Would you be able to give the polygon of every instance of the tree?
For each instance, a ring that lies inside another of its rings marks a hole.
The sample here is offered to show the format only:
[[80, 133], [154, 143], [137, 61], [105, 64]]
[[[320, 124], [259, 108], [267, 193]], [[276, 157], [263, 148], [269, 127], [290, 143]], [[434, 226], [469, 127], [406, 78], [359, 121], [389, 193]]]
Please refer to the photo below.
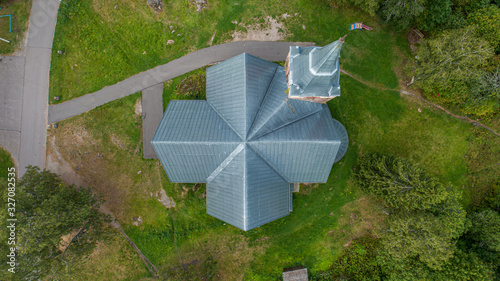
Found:
[[470, 23], [476, 26], [477, 31], [480, 36], [490, 43], [491, 47], [500, 53], [500, 7], [492, 5], [487, 6], [487, 7], [479, 9], [475, 11], [469, 15], [469, 19]]
[[451, 198], [445, 202], [441, 203], [427, 211], [410, 211], [412, 212], [394, 210], [387, 218], [386, 225], [379, 233], [382, 239], [385, 250], [393, 257], [402, 259], [411, 258], [417, 258], [428, 267], [434, 269], [441, 269], [444, 264], [453, 256], [455, 249], [455, 240], [462, 234], [465, 229], [465, 212], [455, 198]]
[[[16, 188], [17, 234], [18, 260], [21, 265], [16, 276], [26, 280], [35, 280], [47, 275], [58, 259], [61, 260], [69, 247], [74, 252], [84, 249], [86, 253], [102, 229], [107, 217], [99, 212], [98, 208], [102, 201], [93, 196], [91, 189], [65, 185], [57, 175], [45, 170], [41, 171], [36, 167], [29, 166], [27, 171], [19, 181]], [[79, 231], [72, 243], [63, 252], [59, 249], [61, 237], [73, 231]], [[0, 186], [6, 188], [5, 183]]]
[[388, 254], [397, 259], [417, 259], [433, 270], [439, 269], [452, 257], [455, 250], [455, 240], [465, 231], [466, 223], [465, 212], [457, 201], [458, 195], [451, 187], [446, 188], [436, 178], [429, 176], [421, 166], [406, 159], [374, 154], [360, 157], [357, 168], [353, 176], [354, 182], [366, 192], [379, 196], [384, 202], [388, 216], [384, 224], [377, 233], [381, 240], [384, 249]]
[[448, 190], [435, 178], [428, 176], [424, 168], [419, 165], [414, 164], [406, 159], [391, 157], [375, 154], [362, 157], [359, 162], [358, 171], [354, 174], [354, 178], [357, 184], [367, 192], [379, 196], [384, 200], [385, 204], [392, 208], [399, 208], [407, 210], [419, 210], [428, 209], [442, 202], [448, 198], [449, 194]]
[[479, 247], [483, 247], [491, 251], [500, 253], [500, 214], [490, 209], [487, 209], [480, 212], [471, 213], [470, 218], [472, 225], [469, 231], [470, 237], [477, 242]]
[[478, 37], [473, 28], [469, 27], [463, 29], [449, 30], [445, 31], [434, 38], [423, 40], [417, 54], [416, 67], [416, 84], [428, 93], [441, 94], [441, 101], [453, 104], [463, 104], [468, 98], [469, 92], [469, 88], [468, 84], [473, 77], [477, 77], [478, 73], [478, 69], [487, 65], [488, 61], [493, 55], [492, 49], [486, 41]]
[[469, 96], [463, 107], [463, 111], [468, 114], [485, 115], [496, 112], [500, 109], [500, 66], [492, 72], [482, 71], [481, 70], [479, 75], [473, 77], [470, 82], [470, 89]]
[[424, 11], [425, 0], [387, 0], [383, 2], [381, 12], [386, 21], [394, 25], [396, 28], [401, 30], [406, 29], [412, 25], [416, 17], [423, 13]]
[[493, 280], [493, 273], [490, 267], [481, 260], [477, 255], [472, 252], [468, 252], [457, 249], [452, 257], [444, 264], [442, 268], [438, 270], [430, 268], [417, 259], [412, 258], [406, 259], [398, 259], [391, 256], [383, 250], [380, 250], [377, 256], [377, 262], [380, 264], [385, 280], [397, 281], [404, 280], [413, 280], [417, 281], [424, 280], [451, 280], [458, 281], [481, 280]]

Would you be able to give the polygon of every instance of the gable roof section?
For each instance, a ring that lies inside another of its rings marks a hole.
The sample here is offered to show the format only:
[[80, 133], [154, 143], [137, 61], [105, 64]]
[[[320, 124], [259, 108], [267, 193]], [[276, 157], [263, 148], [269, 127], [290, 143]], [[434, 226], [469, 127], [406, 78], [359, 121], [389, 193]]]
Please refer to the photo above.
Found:
[[282, 66], [278, 67], [273, 81], [269, 86], [267, 93], [253, 124], [250, 131], [249, 138], [254, 139], [264, 135], [308, 116], [323, 110], [321, 104], [288, 99], [287, 92], [286, 77], [284, 69]]
[[228, 161], [224, 164], [224, 168], [217, 171], [207, 182], [207, 213], [245, 231], [282, 217], [289, 214], [289, 203], [290, 191], [289, 184], [277, 173], [247, 145], [240, 144], [234, 156], [230, 156]]
[[227, 125], [218, 115], [206, 101], [170, 101], [165, 113], [152, 140], [152, 144], [169, 178], [173, 182], [205, 182], [207, 178], [219, 165], [237, 146], [241, 140]]

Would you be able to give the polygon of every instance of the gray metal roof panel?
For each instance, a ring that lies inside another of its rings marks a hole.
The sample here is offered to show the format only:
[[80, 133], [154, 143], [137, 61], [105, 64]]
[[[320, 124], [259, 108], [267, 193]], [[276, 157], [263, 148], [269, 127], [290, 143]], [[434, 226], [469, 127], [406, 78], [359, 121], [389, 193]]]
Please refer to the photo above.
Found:
[[165, 171], [168, 177], [171, 182], [184, 182], [189, 183], [206, 182], [207, 179], [213, 172], [227, 157], [238, 145], [238, 143], [152, 143], [153, 147], [160, 160]]
[[207, 183], [207, 214], [211, 215], [241, 229], [246, 230], [245, 223], [245, 152], [243, 148], [225, 167], [225, 168], [216, 175], [211, 181]]
[[250, 131], [249, 135], [249, 139], [254, 139], [308, 116], [322, 110], [321, 104], [311, 102], [289, 99], [286, 93], [287, 89], [285, 72], [283, 67], [278, 67], [275, 78], [270, 85], [269, 89]]
[[223, 168], [210, 179], [207, 184], [207, 213], [228, 223], [243, 230], [248, 230], [259, 226], [289, 214], [289, 184], [249, 147], [240, 143], [241, 149], [237, 149], [235, 155], [232, 155]]
[[274, 75], [277, 65], [273, 63], [245, 53], [239, 55], [207, 69], [207, 100], [219, 114], [243, 139], [245, 139], [259, 109], [268, 87]]
[[327, 106], [323, 104], [323, 111], [305, 118], [253, 141], [250, 144], [259, 154], [263, 158], [283, 176], [290, 182], [326, 182], [333, 164], [337, 156], [340, 147], [343, 147], [340, 138], [340, 133], [343, 133], [343, 126], [332, 118]]
[[289, 184], [277, 173], [260, 157], [248, 146], [245, 151], [246, 155], [245, 175], [246, 185], [246, 202], [245, 206], [246, 212], [246, 230], [254, 228], [285, 216], [289, 214]]
[[202, 100], [190, 101], [182, 100], [184, 101], [170, 101], [156, 132], [152, 139], [152, 143], [167, 142], [237, 142], [241, 140], [227, 124], [213, 109], [207, 102]]
[[169, 178], [173, 182], [205, 182], [207, 178], [213, 171], [236, 147], [241, 140], [227, 125], [218, 115], [206, 101], [171, 101], [168, 106], [166, 111], [151, 142]]

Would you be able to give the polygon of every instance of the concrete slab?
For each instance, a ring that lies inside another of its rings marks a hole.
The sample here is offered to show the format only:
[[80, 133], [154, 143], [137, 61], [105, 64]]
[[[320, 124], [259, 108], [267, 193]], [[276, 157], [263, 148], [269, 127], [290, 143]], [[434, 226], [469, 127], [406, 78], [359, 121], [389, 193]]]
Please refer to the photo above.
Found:
[[[25, 57], [12, 57], [0, 57], [0, 130], [9, 130], [20, 131], [21, 127], [22, 99], [23, 93], [24, 69]], [[2, 141], [0, 138], [0, 145], [2, 145]]]
[[142, 116], [143, 138], [143, 158], [152, 159], [158, 159], [158, 158], [151, 144], [151, 141], [160, 122], [162, 118], [163, 114], [162, 93], [163, 95], [163, 83], [158, 84], [143, 90], [142, 93]]

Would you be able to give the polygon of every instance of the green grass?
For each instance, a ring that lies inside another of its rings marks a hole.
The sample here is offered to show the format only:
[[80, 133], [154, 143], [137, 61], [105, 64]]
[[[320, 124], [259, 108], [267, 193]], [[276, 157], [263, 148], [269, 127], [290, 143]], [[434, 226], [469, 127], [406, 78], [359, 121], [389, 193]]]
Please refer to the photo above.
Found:
[[31, 0], [11, 0], [4, 3], [0, 4], [0, 15], [12, 15], [12, 33], [10, 32], [9, 27], [9, 17], [4, 17], [0, 18], [0, 37], [7, 40], [12, 42], [8, 43], [0, 40], [0, 54], [10, 54], [18, 49], [24, 34], [27, 29], [28, 25], [29, 17], [31, 9]]
[[[164, 112], [167, 107], [170, 100], [188, 100], [201, 99], [196, 97], [188, 95], [182, 95], [178, 89], [179, 85], [184, 81], [186, 81], [190, 78], [195, 77], [201, 75], [205, 76], [205, 72], [207, 67], [204, 67], [199, 69], [192, 71], [180, 76], [168, 81], [164, 82], [163, 94], [162, 99], [163, 97], [163, 108]], [[204, 89], [206, 85], [198, 85], [199, 87]], [[198, 81], [199, 84], [204, 81]]]
[[14, 167], [13, 162], [11, 156], [7, 151], [0, 147], [0, 178], [7, 178], [8, 176], [8, 169], [12, 167]]
[[[320, 0], [271, 1], [257, 0], [228, 0], [210, 1], [210, 7], [198, 13], [190, 1], [167, 1], [163, 11], [157, 17], [144, 1], [132, 0], [118, 2], [109, 0], [70, 0], [61, 6], [58, 16], [52, 55], [49, 94], [51, 103], [63, 102], [85, 94], [94, 92], [108, 85], [112, 85], [133, 75], [182, 56], [192, 51], [209, 46], [210, 37], [214, 36], [213, 44], [220, 44], [229, 41], [234, 31], [244, 31], [245, 27], [232, 23], [233, 20], [248, 26], [262, 21], [267, 16], [271, 16], [284, 24], [288, 37], [284, 40], [316, 42], [320, 46], [330, 43], [349, 32], [348, 27], [351, 22], [362, 21], [374, 27], [374, 31], [359, 31], [351, 32], [342, 51], [342, 67], [363, 79], [390, 88], [397, 87], [397, 78], [392, 72], [392, 39], [387, 29], [367, 15], [358, 11], [342, 8], [332, 8]], [[57, 50], [65, 51], [64, 55], [58, 55]], [[53, 100], [54, 96], [61, 96], [59, 101]], [[168, 40], [174, 40], [175, 44], [167, 44]], [[292, 16], [283, 19], [285, 13]]]
[[114, 229], [105, 229], [109, 234], [101, 241], [97, 242], [97, 245], [90, 255], [84, 256], [78, 260], [70, 262], [68, 267], [63, 270], [54, 273], [55, 280], [141, 280], [145, 281], [150, 280], [154, 280], [139, 257], [125, 239]]

